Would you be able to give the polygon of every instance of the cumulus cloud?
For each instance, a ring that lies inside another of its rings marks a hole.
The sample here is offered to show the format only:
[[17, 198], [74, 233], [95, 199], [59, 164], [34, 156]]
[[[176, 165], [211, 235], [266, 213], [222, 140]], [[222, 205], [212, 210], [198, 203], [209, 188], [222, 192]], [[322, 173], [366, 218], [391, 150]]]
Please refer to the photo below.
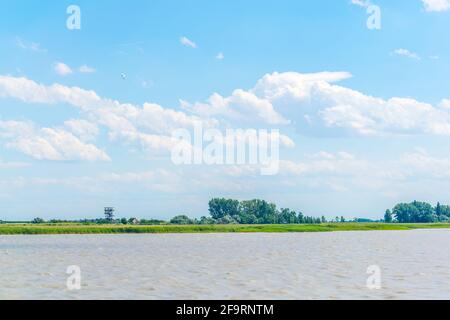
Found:
[[351, 74], [344, 72], [330, 72], [310, 74], [289, 72], [268, 74], [258, 81], [255, 87], [247, 91], [240, 89], [236, 90], [231, 96], [225, 97], [215, 94], [205, 103], [190, 104], [184, 101], [182, 106], [201, 116], [221, 115], [231, 119], [257, 119], [267, 124], [280, 125], [293, 125], [301, 132], [311, 135], [318, 135], [355, 134], [361, 135], [410, 134], [450, 135], [450, 115], [448, 111], [425, 102], [421, 102], [410, 98], [396, 97], [385, 99], [371, 96], [333, 83], [349, 78]]
[[[220, 126], [240, 128], [276, 126], [288, 128], [292, 126], [302, 133], [315, 136], [346, 135], [350, 134], [363, 135], [410, 135], [417, 134], [440, 135], [450, 135], [450, 113], [445, 98], [438, 106], [408, 98], [396, 97], [385, 99], [375, 97], [335, 84], [352, 76], [347, 72], [325, 72], [306, 74], [292, 72], [276, 73], [264, 75], [250, 90], [235, 89], [229, 97], [215, 93], [205, 102], [194, 102], [181, 101], [181, 106], [186, 112], [171, 110], [154, 103], [145, 103], [141, 106], [124, 103], [101, 97], [94, 92], [75, 87], [68, 87], [57, 84], [46, 86], [25, 78], [0, 76], [0, 97], [13, 97], [29, 103], [43, 103], [47, 104], [64, 103], [77, 107], [93, 123], [107, 128], [108, 136], [114, 141], [118, 140], [128, 144], [134, 144], [149, 152], [169, 152], [176, 141], [171, 137], [173, 130], [181, 128], [192, 129], [197, 125], [202, 124], [204, 128], [216, 128]], [[65, 124], [72, 134], [84, 141], [95, 135], [95, 129], [91, 128], [84, 122], [69, 122]], [[283, 145], [292, 146], [294, 142], [285, 136]], [[246, 125], [236, 127], [239, 123]]]
[[251, 92], [239, 89], [233, 92], [231, 96], [227, 97], [224, 97], [217, 93], [213, 94], [206, 103], [199, 103], [191, 104], [185, 101], [181, 101], [182, 107], [199, 115], [209, 117], [213, 117], [222, 116], [231, 120], [238, 121], [243, 121], [255, 119], [271, 125], [286, 124], [290, 122], [275, 111], [273, 106], [268, 100], [260, 98]]
[[[287, 125], [292, 122], [277, 111], [273, 102], [282, 96], [293, 96], [293, 98], [300, 98], [305, 97], [305, 90], [314, 83], [323, 81], [326, 82], [333, 82], [346, 79], [352, 76], [346, 72], [326, 72], [311, 74], [302, 74], [291, 72], [285, 73], [275, 73], [266, 75], [258, 81], [255, 87], [249, 90], [237, 89], [228, 97], [224, 97], [218, 93], [214, 93], [205, 103], [197, 102], [192, 104], [186, 101], [180, 101], [183, 108], [203, 117], [223, 117], [230, 120], [247, 122], [260, 123], [272, 125]], [[294, 85], [302, 86], [294, 89]]]
[[73, 71], [69, 66], [64, 63], [60, 62], [58, 62], [54, 64], [54, 71], [59, 75], [64, 76], [69, 75], [73, 73]]
[[[218, 123], [213, 119], [202, 119], [196, 116], [192, 116], [182, 112], [164, 108], [158, 104], [146, 103], [141, 106], [132, 105], [101, 97], [94, 92], [75, 87], [68, 87], [57, 84], [46, 86], [25, 78], [19, 78], [4, 76], [0, 76], [0, 97], [7, 97], [16, 98], [28, 103], [41, 103], [48, 104], [65, 103], [78, 108], [89, 117], [90, 121], [107, 128], [111, 140], [119, 140], [129, 143], [134, 143], [150, 152], [166, 152], [171, 150], [176, 141], [171, 137], [173, 130], [181, 128], [191, 129], [200, 124], [205, 128], [215, 127]], [[71, 122], [65, 123], [74, 134], [81, 134], [80, 130], [86, 130], [86, 122]]]
[[38, 160], [47, 160], [60, 161], [67, 160], [96, 161], [109, 161], [110, 159], [106, 153], [95, 146], [83, 142], [71, 133], [61, 128], [37, 128], [32, 122], [10, 121], [0, 121], [0, 138], [7, 139], [6, 147], [19, 151]]
[[448, 0], [422, 0], [423, 3], [426, 11], [431, 12], [441, 12], [446, 11], [450, 9], [450, 1]]

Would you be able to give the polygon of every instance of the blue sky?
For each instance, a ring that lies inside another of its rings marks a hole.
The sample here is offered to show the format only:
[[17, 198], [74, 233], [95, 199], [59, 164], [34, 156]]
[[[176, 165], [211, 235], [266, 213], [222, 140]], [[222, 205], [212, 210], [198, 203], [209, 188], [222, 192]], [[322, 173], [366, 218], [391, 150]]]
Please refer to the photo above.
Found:
[[[313, 215], [377, 218], [397, 202], [415, 200], [449, 202], [450, 152], [446, 145], [450, 132], [450, 43], [446, 30], [450, 30], [450, 2], [446, 0], [378, 1], [369, 2], [352, 0], [280, 1], [66, 1], [35, 3], [19, 0], [0, 2], [0, 219], [19, 220], [40, 216], [46, 218], [80, 218], [101, 216], [103, 206], [116, 206], [120, 216], [166, 218], [183, 213], [193, 216], [206, 215], [208, 198], [220, 196], [242, 199], [262, 198]], [[218, 127], [279, 129], [292, 143], [280, 149], [281, 167], [279, 175], [263, 177], [246, 167], [214, 166], [174, 166], [166, 142], [172, 130], [190, 126], [194, 121], [216, 121]], [[73, 3], [81, 8], [81, 30], [68, 30], [66, 8]], [[372, 5], [379, 6], [381, 14], [381, 30], [368, 30], [366, 8]], [[271, 117], [263, 116], [260, 108], [269, 108]], [[285, 119], [288, 123], [274, 121], [273, 115]], [[236, 120], [231, 114], [239, 114], [242, 120]], [[220, 99], [209, 99], [216, 93]]]

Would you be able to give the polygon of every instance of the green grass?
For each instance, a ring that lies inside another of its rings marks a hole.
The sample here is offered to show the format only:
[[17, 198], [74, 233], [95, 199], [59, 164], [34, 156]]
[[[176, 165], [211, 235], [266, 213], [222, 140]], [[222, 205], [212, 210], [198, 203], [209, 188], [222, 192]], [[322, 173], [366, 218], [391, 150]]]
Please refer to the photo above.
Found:
[[66, 224], [57, 224], [53, 225], [49, 224], [36, 225], [30, 224], [4, 224], [0, 225], [0, 235], [17, 235], [21, 234], [26, 235], [51, 234], [114, 234], [137, 233], [255, 233], [253, 232], [268, 233], [307, 232], [359, 231], [403, 230], [424, 229], [437, 229], [450, 228], [450, 224], [394, 224], [372, 223], [325, 223], [327, 224], [307, 225], [188, 225], [184, 226], [172, 225], [144, 226], [102, 225]]

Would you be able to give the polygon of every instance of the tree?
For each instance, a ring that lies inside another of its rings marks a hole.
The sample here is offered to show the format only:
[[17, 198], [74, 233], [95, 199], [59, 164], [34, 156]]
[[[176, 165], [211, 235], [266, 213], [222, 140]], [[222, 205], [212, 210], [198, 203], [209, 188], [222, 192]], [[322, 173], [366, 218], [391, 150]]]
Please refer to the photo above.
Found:
[[393, 219], [391, 211], [389, 209], [387, 210], [386, 211], [384, 217], [385, 224], [386, 223], [392, 223], [393, 221]]
[[305, 218], [302, 212], [299, 212], [298, 215], [297, 220], [299, 224], [304, 224], [305, 222]]
[[277, 222], [278, 218], [277, 210], [276, 205], [267, 202], [263, 200], [255, 199], [256, 200], [244, 201], [240, 203], [240, 212], [243, 219], [241, 220], [246, 220], [250, 217], [256, 217], [257, 221], [256, 223], [263, 224], [273, 224]]
[[346, 219], [342, 216], [341, 215], [340, 221], [341, 223], [345, 223], [346, 221]]
[[34, 224], [40, 224], [45, 223], [45, 220], [41, 218], [38, 217], [38, 218], [33, 219], [32, 222]]
[[217, 220], [218, 223], [221, 224], [239, 224], [238, 221], [237, 221], [232, 217], [228, 215], [225, 216]]
[[437, 217], [436, 217], [434, 208], [428, 203], [415, 201], [411, 204], [416, 207], [418, 211], [418, 215], [415, 217], [413, 222], [425, 223], [430, 222], [435, 222], [437, 221]]
[[440, 218], [438, 219], [441, 220], [447, 221], [446, 217], [447, 218], [450, 218], [450, 206], [446, 205], [440, 205], [440, 216], [436, 215]]
[[326, 223], [327, 221], [325, 217], [326, 216], [322, 216], [321, 219], [321, 223]]
[[201, 216], [199, 223], [203, 225], [214, 224], [216, 224], [216, 220], [210, 217], [207, 217], [203, 216], [202, 218]]
[[281, 224], [293, 224], [297, 223], [297, 213], [294, 211], [289, 210], [291, 209], [281, 209], [281, 213], [280, 211], [279, 216], [278, 223]]
[[440, 204], [438, 201], [435, 211], [437, 216], [440, 217], [442, 214], [442, 209]]
[[409, 204], [402, 203], [395, 206], [393, 210], [393, 214], [399, 223], [429, 223], [438, 221], [434, 208], [430, 204], [422, 202], [415, 201]]
[[195, 222], [187, 216], [185, 215], [180, 215], [175, 217], [169, 222], [172, 224], [183, 225], [187, 225], [192, 224]]
[[218, 198], [214, 198], [216, 199], [212, 199], [209, 203], [209, 212], [212, 218], [215, 219], [219, 219], [224, 217], [228, 215], [228, 216], [235, 217], [233, 216], [238, 216], [240, 212], [239, 207], [240, 206], [239, 201], [230, 199]]
[[286, 208], [278, 210], [275, 204], [259, 199], [255, 199], [241, 202], [232, 199], [218, 198], [214, 198], [209, 201], [209, 212], [211, 216], [211, 220], [207, 220], [208, 218], [204, 217], [198, 222], [203, 224], [212, 223], [222, 223], [253, 224], [293, 224], [297, 223], [302, 224], [310, 224], [326, 222], [326, 218], [306, 217], [300, 211], [298, 214], [293, 210]]

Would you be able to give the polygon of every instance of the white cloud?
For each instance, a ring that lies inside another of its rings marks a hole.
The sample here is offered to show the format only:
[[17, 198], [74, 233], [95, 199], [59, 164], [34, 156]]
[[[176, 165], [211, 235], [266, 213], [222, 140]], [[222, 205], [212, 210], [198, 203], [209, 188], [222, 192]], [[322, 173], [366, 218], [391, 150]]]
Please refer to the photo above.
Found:
[[96, 71], [96, 69], [88, 66], [86, 65], [81, 66], [78, 70], [81, 73], [89, 74], [90, 73], [95, 73]]
[[[76, 107], [94, 124], [105, 127], [111, 140], [137, 146], [150, 153], [169, 152], [175, 143], [171, 136], [173, 130], [181, 128], [191, 129], [201, 122], [206, 129], [223, 125], [227, 127], [244, 128], [249, 126], [236, 126], [240, 124], [251, 124], [254, 129], [263, 126], [295, 126], [301, 133], [314, 136], [355, 134], [360, 135], [408, 135], [417, 134], [440, 135], [450, 135], [450, 112], [444, 107], [449, 104], [444, 100], [438, 107], [409, 98], [394, 97], [386, 100], [368, 95], [333, 83], [352, 77], [348, 72], [325, 72], [310, 74], [288, 72], [267, 74], [250, 90], [237, 89], [227, 98], [216, 93], [211, 96], [206, 103], [191, 103], [181, 100], [181, 106], [195, 115], [169, 109], [156, 104], [145, 103], [141, 106], [123, 103], [98, 96], [95, 92], [73, 87], [68, 87], [57, 84], [46, 86], [25, 78], [0, 76], [0, 97], [13, 97], [29, 103], [43, 103], [47, 104], [66, 103]], [[89, 138], [76, 130], [71, 122], [70, 131], [83, 140]], [[285, 138], [283, 145], [288, 146], [294, 145]]]
[[422, 0], [423, 3], [425, 7], [426, 11], [431, 12], [441, 12], [446, 11], [450, 9], [450, 1], [448, 0]]
[[255, 87], [247, 91], [238, 88], [230, 97], [225, 97], [215, 94], [205, 103], [190, 104], [183, 101], [182, 106], [201, 116], [221, 116], [235, 120], [244, 119], [258, 121], [274, 125], [295, 125], [299, 131], [311, 135], [338, 135], [355, 133], [361, 135], [400, 134], [417, 134], [450, 135], [450, 115], [447, 111], [429, 104], [409, 98], [395, 97], [386, 100], [381, 98], [373, 97], [345, 87], [332, 84], [334, 82], [347, 79], [352, 75], [346, 72], [306, 74], [289, 72], [268, 74], [258, 81]]
[[[236, 89], [231, 96], [224, 97], [217, 93], [213, 94], [206, 103], [202, 103], [198, 102], [193, 104], [183, 100], [180, 101], [183, 108], [203, 117], [220, 117], [237, 122], [247, 122], [260, 123], [272, 125], [286, 125], [292, 122], [276, 111], [273, 101], [285, 95], [293, 96], [296, 99], [302, 99], [306, 93], [304, 91], [317, 82], [333, 82], [346, 79], [352, 76], [346, 72], [326, 72], [311, 74], [301, 74], [293, 72], [281, 73], [275, 73], [266, 75], [258, 81], [255, 87], [250, 90]], [[295, 89], [295, 85], [300, 85], [301, 87]]]
[[257, 120], [272, 125], [287, 124], [290, 122], [275, 111], [273, 106], [268, 100], [259, 98], [254, 94], [245, 90], [237, 89], [228, 97], [224, 97], [217, 93], [213, 94], [206, 103], [196, 103], [192, 105], [184, 101], [181, 101], [183, 107], [199, 115], [208, 117], [221, 116], [236, 121], [242, 121]]
[[185, 46], [193, 48], [197, 48], [197, 44], [191, 40], [184, 36], [180, 38], [180, 43]]
[[64, 124], [68, 129], [70, 131], [75, 135], [81, 139], [83, 141], [87, 141], [94, 140], [97, 136], [99, 134], [99, 130], [98, 126], [94, 123], [83, 119], [71, 119], [73, 120], [68, 120], [64, 122]]
[[84, 143], [71, 133], [59, 128], [36, 128], [31, 122], [9, 121], [0, 121], [0, 138], [7, 139], [6, 147], [19, 151], [38, 160], [49, 160], [58, 161], [71, 160], [94, 161], [109, 161], [110, 159], [106, 153], [95, 146], [91, 144]]
[[67, 65], [61, 62], [58, 62], [54, 64], [54, 71], [59, 75], [64, 76], [69, 75], [73, 73], [73, 70]]
[[393, 51], [393, 54], [400, 56], [401, 56], [413, 59], [420, 60], [421, 60], [420, 56], [417, 54], [406, 49], [401, 48]]
[[[217, 125], [217, 121], [213, 119], [204, 120], [196, 116], [190, 116], [185, 113], [165, 108], [156, 104], [146, 103], [141, 107], [99, 97], [95, 92], [73, 87], [68, 87], [57, 84], [46, 86], [25, 78], [17, 78], [5, 76], [0, 76], [0, 97], [13, 97], [28, 103], [43, 103], [47, 104], [66, 103], [78, 108], [89, 117], [90, 121], [108, 128], [110, 139], [115, 140], [121, 140], [128, 144], [135, 143], [149, 152], [169, 152], [176, 142], [171, 136], [174, 129], [183, 128], [191, 129], [197, 124], [202, 123], [204, 128], [209, 128]], [[71, 130], [74, 130], [73, 123], [69, 123]]]

